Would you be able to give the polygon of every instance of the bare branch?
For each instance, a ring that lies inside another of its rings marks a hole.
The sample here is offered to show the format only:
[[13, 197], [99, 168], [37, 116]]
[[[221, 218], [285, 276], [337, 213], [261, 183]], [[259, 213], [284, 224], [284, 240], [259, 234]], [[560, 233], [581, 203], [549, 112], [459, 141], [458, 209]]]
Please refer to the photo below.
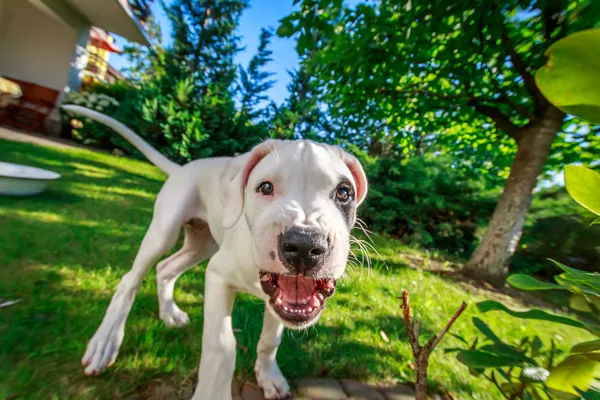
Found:
[[539, 90], [535, 82], [534, 76], [531, 73], [531, 68], [525, 64], [522, 58], [518, 53], [509, 35], [508, 29], [503, 19], [501, 34], [501, 40], [505, 47], [512, 63], [514, 66], [516, 71], [522, 78], [526, 88], [535, 101], [535, 105], [534, 107], [536, 114], [541, 116], [550, 105], [550, 104]]
[[411, 314], [409, 296], [407, 291], [403, 291], [401, 296], [404, 320], [410, 345], [414, 354], [418, 354], [420, 351], [420, 346], [418, 342], [418, 338], [415, 334], [414, 326], [411, 323], [411, 319], [410, 312]]
[[508, 400], [510, 399], [508, 395], [503, 391], [495, 376], [494, 372], [492, 370], [491, 375], [492, 376], [488, 376], [484, 374], [483, 376], [491, 382], [493, 383], [503, 396], [505, 398]]
[[443, 338], [444, 336], [458, 318], [466, 308], [467, 306], [466, 302], [463, 302], [452, 318], [448, 322], [446, 326], [438, 335], [434, 337], [426, 344], [425, 348], [427, 348], [430, 352], [434, 350], [438, 344]]

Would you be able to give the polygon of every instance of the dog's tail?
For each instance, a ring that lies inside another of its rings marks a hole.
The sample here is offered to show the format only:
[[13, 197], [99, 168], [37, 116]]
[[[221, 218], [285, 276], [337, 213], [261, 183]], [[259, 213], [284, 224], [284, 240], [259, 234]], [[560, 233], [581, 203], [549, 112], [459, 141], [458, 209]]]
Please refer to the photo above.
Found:
[[72, 105], [63, 105], [62, 108], [70, 113], [82, 115], [88, 117], [113, 129], [129, 142], [146, 157], [153, 164], [163, 171], [165, 174], [170, 175], [181, 166], [169, 160], [146, 142], [137, 134], [123, 124], [112, 118], [106, 115], [82, 106]]

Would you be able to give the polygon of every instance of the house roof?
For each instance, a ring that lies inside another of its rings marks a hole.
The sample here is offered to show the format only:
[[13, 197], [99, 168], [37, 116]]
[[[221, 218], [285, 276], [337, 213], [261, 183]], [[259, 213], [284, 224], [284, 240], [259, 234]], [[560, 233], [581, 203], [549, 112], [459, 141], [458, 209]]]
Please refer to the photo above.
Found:
[[90, 24], [109, 32], [119, 35], [130, 41], [149, 46], [151, 45], [151, 40], [148, 34], [134, 14], [131, 8], [126, 0], [66, 0], [70, 6], [88, 20]]

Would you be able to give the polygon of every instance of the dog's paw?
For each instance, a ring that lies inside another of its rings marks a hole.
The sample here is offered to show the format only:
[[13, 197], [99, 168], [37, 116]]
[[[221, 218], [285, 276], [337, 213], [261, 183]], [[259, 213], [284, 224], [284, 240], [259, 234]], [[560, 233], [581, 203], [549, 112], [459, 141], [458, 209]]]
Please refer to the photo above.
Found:
[[88, 344], [86, 351], [81, 361], [82, 365], [85, 366], [85, 374], [90, 376], [99, 374], [105, 369], [114, 363], [118, 354], [120, 346], [123, 340], [124, 332], [124, 324], [116, 324], [112, 323], [105, 326], [101, 325]]
[[282, 399], [287, 398], [290, 394], [290, 388], [285, 377], [283, 375], [276, 362], [261, 363], [258, 360], [255, 365], [255, 370], [258, 386], [262, 388], [264, 393], [264, 398], [269, 400], [276, 399]]
[[189, 323], [189, 318], [187, 313], [183, 311], [173, 304], [174, 305], [167, 310], [161, 310], [159, 314], [160, 319], [163, 320], [166, 325], [170, 327], [181, 327]]

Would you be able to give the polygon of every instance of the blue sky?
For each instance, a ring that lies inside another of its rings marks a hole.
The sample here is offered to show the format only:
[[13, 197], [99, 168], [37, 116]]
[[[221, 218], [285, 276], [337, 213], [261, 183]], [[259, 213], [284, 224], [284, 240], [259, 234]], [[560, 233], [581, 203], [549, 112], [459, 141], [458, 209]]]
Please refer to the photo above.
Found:
[[[242, 38], [242, 44], [246, 48], [237, 55], [237, 62], [246, 66], [258, 47], [258, 40], [261, 28], [272, 26], [275, 30], [278, 26], [278, 21], [293, 11], [292, 0], [251, 0], [249, 8], [244, 11], [240, 20], [239, 33]], [[273, 60], [269, 66], [269, 71], [276, 73], [273, 77], [276, 81], [275, 85], [268, 93], [271, 99], [280, 105], [287, 96], [287, 91], [286, 87], [290, 80], [287, 71], [297, 67], [299, 60], [295, 48], [294, 40], [272, 37], [271, 48], [273, 52]], [[167, 45], [171, 42], [170, 38], [171, 34], [170, 24], [158, 1], [153, 1], [152, 10], [157, 22], [162, 26], [163, 44]], [[112, 54], [109, 62], [116, 68], [120, 69], [128, 63], [124, 56]], [[121, 48], [126, 42], [123, 38], [117, 37], [116, 42]]]

